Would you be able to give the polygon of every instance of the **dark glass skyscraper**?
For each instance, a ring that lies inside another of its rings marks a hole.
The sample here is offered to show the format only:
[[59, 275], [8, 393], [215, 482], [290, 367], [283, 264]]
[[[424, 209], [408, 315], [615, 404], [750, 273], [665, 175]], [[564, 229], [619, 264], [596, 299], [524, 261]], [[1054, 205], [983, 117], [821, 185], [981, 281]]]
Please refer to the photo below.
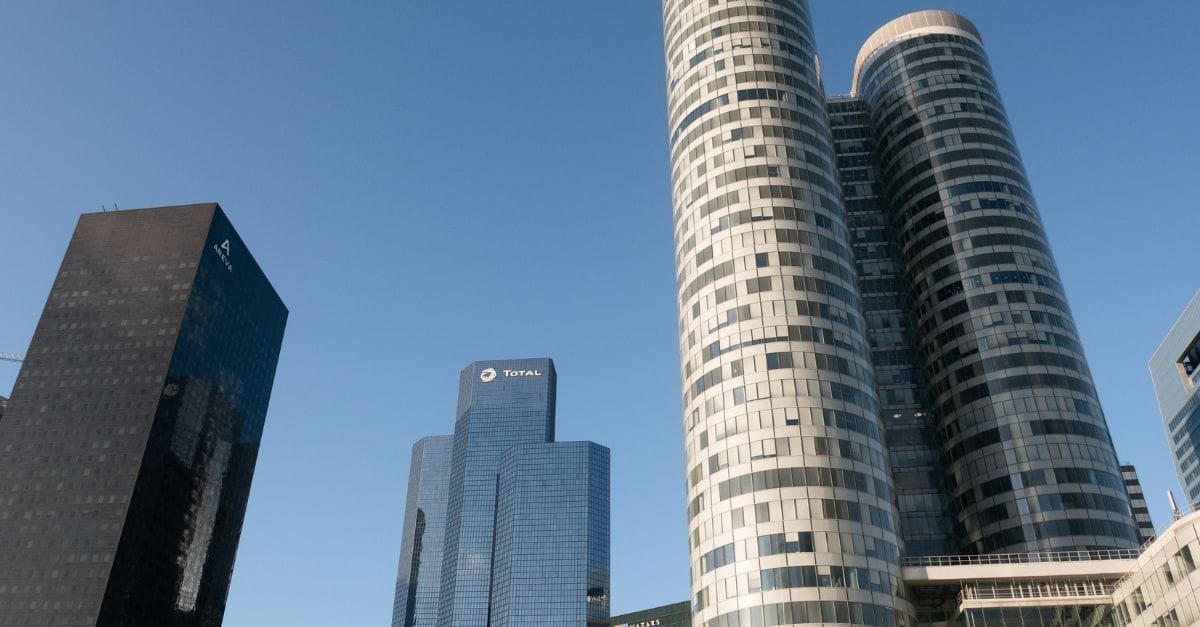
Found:
[[392, 627], [406, 627], [435, 624], [438, 616], [438, 601], [440, 590], [447, 500], [454, 436], [429, 436], [420, 440], [413, 446], [404, 521], [403, 538], [395, 592]]
[[0, 428], [5, 472], [0, 478], [0, 625], [213, 625], [221, 622], [288, 311], [218, 205], [207, 204], [82, 215], [36, 330]]
[[1071, 548], [1130, 548], [1138, 545], [1115, 451], [1040, 217], [977, 29], [963, 17], [942, 11], [925, 11], [898, 18], [880, 28], [863, 46], [856, 64], [853, 95], [864, 104], [871, 133], [879, 193], [904, 281], [911, 335], [928, 379], [925, 396], [932, 412], [953, 509], [958, 549], [967, 552], [1010, 552]]

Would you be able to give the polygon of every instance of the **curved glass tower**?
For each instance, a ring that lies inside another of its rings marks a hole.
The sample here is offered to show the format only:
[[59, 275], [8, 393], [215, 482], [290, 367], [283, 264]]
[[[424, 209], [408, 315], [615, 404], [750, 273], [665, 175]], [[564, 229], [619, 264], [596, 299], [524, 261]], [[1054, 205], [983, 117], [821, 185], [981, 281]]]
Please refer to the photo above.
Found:
[[906, 604], [899, 599], [896, 522], [857, 287], [807, 5], [801, 0], [664, 0], [664, 18], [686, 453], [693, 624], [717, 627], [811, 623], [893, 624], [905, 621]]
[[852, 95], [865, 102], [889, 220], [910, 294], [916, 346], [929, 377], [929, 401], [935, 413], [944, 467], [952, 485], [960, 552], [1015, 552], [1045, 549], [1138, 546], [1117, 459], [1050, 249], [977, 29], [963, 17], [942, 11], [926, 11], [903, 16], [883, 26], [864, 44], [856, 63]]

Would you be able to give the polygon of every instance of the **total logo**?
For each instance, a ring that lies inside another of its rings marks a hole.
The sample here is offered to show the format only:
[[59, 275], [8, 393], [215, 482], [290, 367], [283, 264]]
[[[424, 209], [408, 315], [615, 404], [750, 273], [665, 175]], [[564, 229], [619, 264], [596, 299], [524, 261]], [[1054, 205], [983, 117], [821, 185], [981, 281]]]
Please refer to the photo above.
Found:
[[480, 372], [480, 380], [485, 383], [495, 380], [498, 376], [509, 377], [525, 377], [542, 376], [541, 370], [512, 370], [506, 369], [499, 371], [493, 368], [487, 368]]
[[231, 250], [230, 240], [226, 239], [220, 244], [215, 244], [213, 247], [219, 257], [222, 261], [229, 272], [232, 272], [232, 267], [230, 259], [231, 255]]

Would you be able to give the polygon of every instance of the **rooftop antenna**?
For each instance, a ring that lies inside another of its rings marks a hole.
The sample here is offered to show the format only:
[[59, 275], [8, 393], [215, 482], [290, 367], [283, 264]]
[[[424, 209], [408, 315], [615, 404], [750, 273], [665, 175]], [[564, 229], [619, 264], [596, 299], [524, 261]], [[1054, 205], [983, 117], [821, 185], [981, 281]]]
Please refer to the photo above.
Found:
[[1181, 519], [1182, 515], [1177, 505], [1172, 492], [1168, 489], [1167, 494], [1168, 500], [1175, 520], [1177, 521]]

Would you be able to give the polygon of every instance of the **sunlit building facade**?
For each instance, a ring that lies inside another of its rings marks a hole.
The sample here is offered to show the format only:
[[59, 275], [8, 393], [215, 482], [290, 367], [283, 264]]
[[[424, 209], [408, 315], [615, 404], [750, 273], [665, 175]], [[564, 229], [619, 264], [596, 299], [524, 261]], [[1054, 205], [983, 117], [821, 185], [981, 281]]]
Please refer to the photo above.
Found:
[[1190, 503], [1200, 499], [1200, 427], [1200, 388], [1197, 384], [1200, 379], [1200, 291], [1192, 299], [1151, 358], [1149, 364], [1150, 372], [1179, 480]]
[[977, 29], [961, 16], [936, 10], [910, 14], [888, 23], [868, 39], [857, 58], [851, 95], [825, 98], [808, 7], [803, 0], [663, 1], [683, 406], [693, 622], [712, 627], [806, 623], [907, 624], [915, 620], [914, 596], [901, 585], [900, 556], [1133, 549], [1140, 545], [1121, 471], [1037, 208]]

